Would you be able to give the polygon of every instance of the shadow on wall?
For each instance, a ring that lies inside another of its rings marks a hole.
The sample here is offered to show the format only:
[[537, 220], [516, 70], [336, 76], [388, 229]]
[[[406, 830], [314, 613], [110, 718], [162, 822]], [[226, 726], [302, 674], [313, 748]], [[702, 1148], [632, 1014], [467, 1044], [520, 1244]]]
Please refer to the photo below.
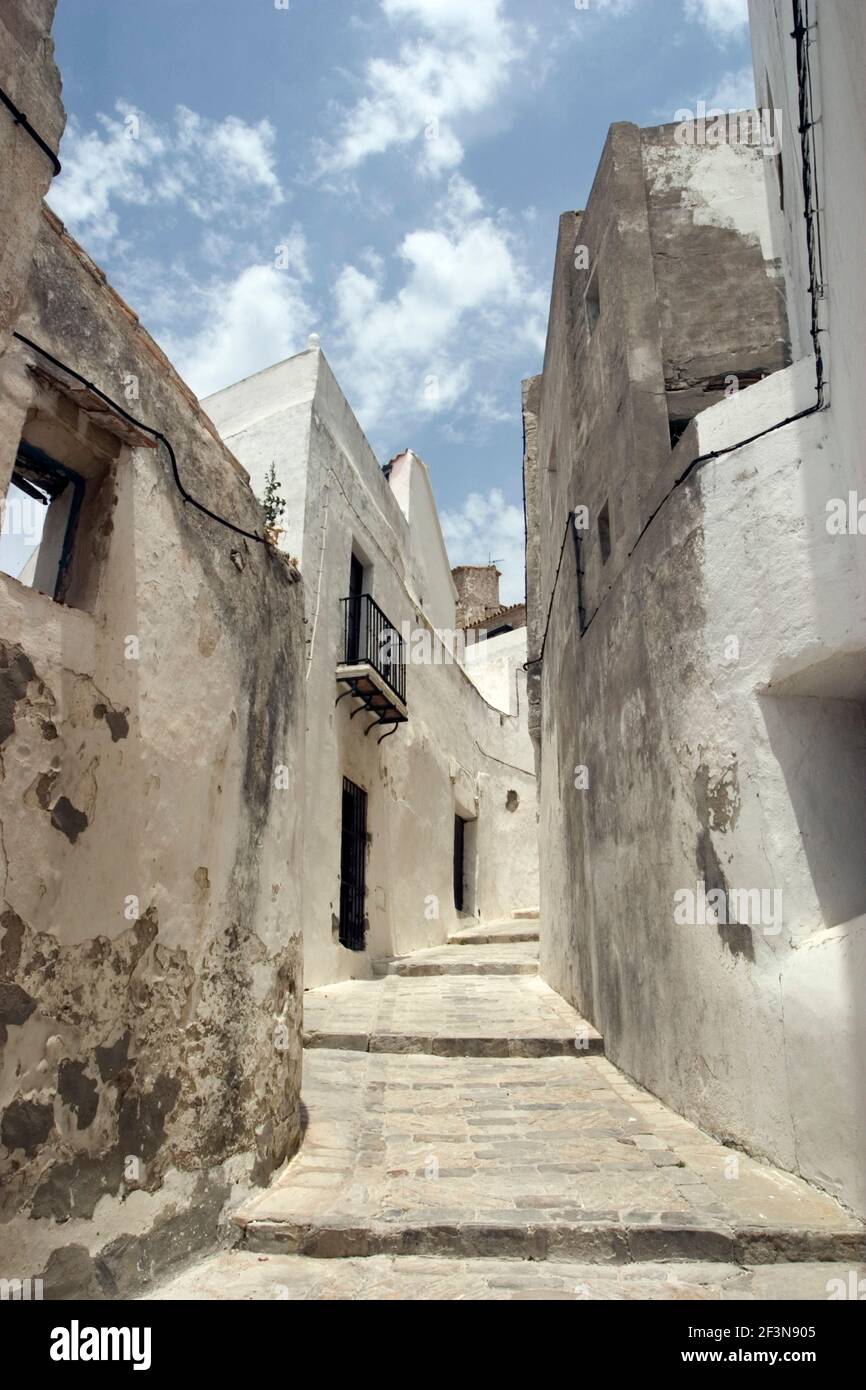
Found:
[[783, 774], [825, 927], [832, 928], [866, 912], [866, 702], [853, 699], [765, 695], [759, 698], [770, 746]]

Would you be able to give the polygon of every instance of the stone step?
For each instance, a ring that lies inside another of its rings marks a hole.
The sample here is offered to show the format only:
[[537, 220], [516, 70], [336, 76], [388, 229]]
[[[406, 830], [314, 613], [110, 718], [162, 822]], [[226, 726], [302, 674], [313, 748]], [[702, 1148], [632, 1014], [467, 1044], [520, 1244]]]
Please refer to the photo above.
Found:
[[512, 913], [512, 918], [516, 920], [538, 920], [540, 915], [538, 906], [533, 908], [515, 909]]
[[385, 959], [373, 963], [374, 974], [379, 977], [387, 975], [412, 976], [465, 975], [536, 975], [538, 971], [538, 942], [500, 943], [467, 944], [462, 951], [454, 951], [451, 946], [437, 947], [416, 952], [409, 956]]
[[693, 1224], [649, 1220], [611, 1221], [599, 1213], [587, 1212], [583, 1221], [573, 1223], [543, 1218], [530, 1211], [523, 1220], [471, 1221], [454, 1216], [439, 1223], [407, 1219], [384, 1222], [368, 1221], [356, 1224], [324, 1219], [308, 1224], [292, 1217], [259, 1219], [240, 1212], [233, 1220], [243, 1229], [244, 1249], [258, 1253], [279, 1252], [319, 1259], [337, 1259], [413, 1255], [452, 1260], [495, 1258], [522, 1261], [574, 1261], [593, 1265], [680, 1261], [702, 1261], [746, 1267], [776, 1263], [829, 1262], [852, 1264], [866, 1260], [866, 1236], [842, 1228], [824, 1230]]
[[377, 1256], [336, 1260], [293, 1255], [263, 1254], [241, 1249], [217, 1253], [166, 1281], [144, 1297], [151, 1301], [297, 1300], [518, 1301], [644, 1300], [651, 1301], [727, 1300], [826, 1301], [833, 1288], [848, 1288], [866, 1273], [866, 1266], [828, 1263], [785, 1263], [745, 1266], [721, 1262], [598, 1264], [566, 1261], [524, 1262], [494, 1258], [473, 1259]]
[[663, 1106], [601, 1057], [497, 1060], [404, 1055], [398, 1058], [344, 1051], [305, 1055], [303, 1097], [309, 1119], [301, 1152], [265, 1192], [248, 1202], [235, 1217], [248, 1250], [331, 1259], [427, 1256], [450, 1260], [503, 1259], [614, 1265], [692, 1261], [747, 1267], [810, 1262], [866, 1261], [865, 1228], [830, 1197], [791, 1175], [724, 1146]]
[[538, 942], [539, 938], [538, 926], [529, 921], [521, 922], [510, 918], [497, 922], [479, 923], [469, 927], [462, 928], [448, 937], [448, 944], [464, 946], [469, 945], [506, 944]]
[[583, 1057], [604, 1051], [601, 1036], [537, 976], [507, 974], [415, 976], [394, 975], [377, 980], [346, 982], [307, 991], [304, 997], [305, 1047], [315, 1049], [400, 1054], [426, 1054], [443, 1057]]

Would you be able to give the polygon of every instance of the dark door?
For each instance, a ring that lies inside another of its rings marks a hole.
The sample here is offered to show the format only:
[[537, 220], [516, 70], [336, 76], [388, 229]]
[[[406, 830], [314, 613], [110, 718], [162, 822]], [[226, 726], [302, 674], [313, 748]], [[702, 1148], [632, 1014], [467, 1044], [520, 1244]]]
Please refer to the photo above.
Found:
[[367, 794], [348, 779], [344, 777], [342, 796], [342, 830], [339, 941], [345, 948], [353, 950], [364, 950], [364, 921]]
[[358, 662], [360, 654], [361, 615], [364, 574], [362, 562], [353, 554], [351, 558], [349, 586], [349, 600], [347, 607], [346, 662], [351, 664]]
[[465, 820], [455, 815], [454, 840], [454, 862], [453, 866], [454, 898], [455, 906], [458, 911], [462, 911], [464, 907], [464, 860]]

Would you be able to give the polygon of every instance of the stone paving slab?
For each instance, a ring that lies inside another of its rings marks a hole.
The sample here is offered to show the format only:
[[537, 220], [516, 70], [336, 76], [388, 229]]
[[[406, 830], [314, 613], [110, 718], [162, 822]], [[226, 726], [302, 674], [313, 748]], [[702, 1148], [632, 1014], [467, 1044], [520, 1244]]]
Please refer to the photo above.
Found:
[[150, 1300], [405, 1300], [524, 1301], [651, 1300], [656, 1301], [827, 1300], [832, 1280], [841, 1278], [847, 1286], [852, 1269], [858, 1278], [866, 1274], [866, 1266], [805, 1263], [750, 1267], [716, 1263], [597, 1265], [488, 1259], [456, 1260], [384, 1256], [335, 1260], [234, 1251], [220, 1253], [185, 1271], [145, 1296]]
[[498, 922], [489, 922], [472, 925], [451, 934], [447, 942], [452, 945], [471, 945], [538, 942], [539, 938], [538, 921], [533, 919], [525, 920], [505, 919]]
[[323, 1257], [434, 1255], [461, 1259], [481, 1256], [612, 1264], [691, 1260], [743, 1265], [866, 1259], [865, 1229], [830, 1198], [800, 1180], [725, 1147], [643, 1091], [601, 1056], [524, 1059], [451, 1058], [317, 1050], [304, 1055], [304, 1100], [309, 1119], [301, 1152], [269, 1189], [236, 1215], [250, 1248]]
[[449, 975], [538, 975], [538, 942], [505, 943], [468, 944], [456, 951], [451, 944], [416, 952], [408, 956], [379, 961], [374, 964], [375, 973], [380, 976], [391, 975], [414, 977]]
[[305, 1041], [306, 1047], [393, 1053], [424, 1053], [450, 1057], [473, 1056], [579, 1056], [602, 1050], [601, 1036], [554, 991], [536, 977], [486, 974], [479, 976], [404, 977], [392, 975], [380, 980], [351, 981], [306, 991], [304, 998]]

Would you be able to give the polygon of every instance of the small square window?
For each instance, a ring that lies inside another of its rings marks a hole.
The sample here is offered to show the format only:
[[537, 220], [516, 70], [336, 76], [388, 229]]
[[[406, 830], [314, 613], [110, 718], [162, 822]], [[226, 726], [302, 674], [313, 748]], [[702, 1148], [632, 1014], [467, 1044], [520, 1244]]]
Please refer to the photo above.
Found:
[[691, 422], [691, 417], [669, 417], [669, 429], [671, 449], [674, 449], [677, 445]]
[[84, 479], [34, 446], [22, 441], [19, 445], [15, 464], [3, 508], [2, 531], [0, 535], [0, 570], [58, 601], [64, 600], [78, 519], [84, 494]]
[[602, 563], [606, 564], [611, 554], [611, 530], [610, 525], [609, 502], [605, 503], [598, 517], [598, 533], [601, 551]]

